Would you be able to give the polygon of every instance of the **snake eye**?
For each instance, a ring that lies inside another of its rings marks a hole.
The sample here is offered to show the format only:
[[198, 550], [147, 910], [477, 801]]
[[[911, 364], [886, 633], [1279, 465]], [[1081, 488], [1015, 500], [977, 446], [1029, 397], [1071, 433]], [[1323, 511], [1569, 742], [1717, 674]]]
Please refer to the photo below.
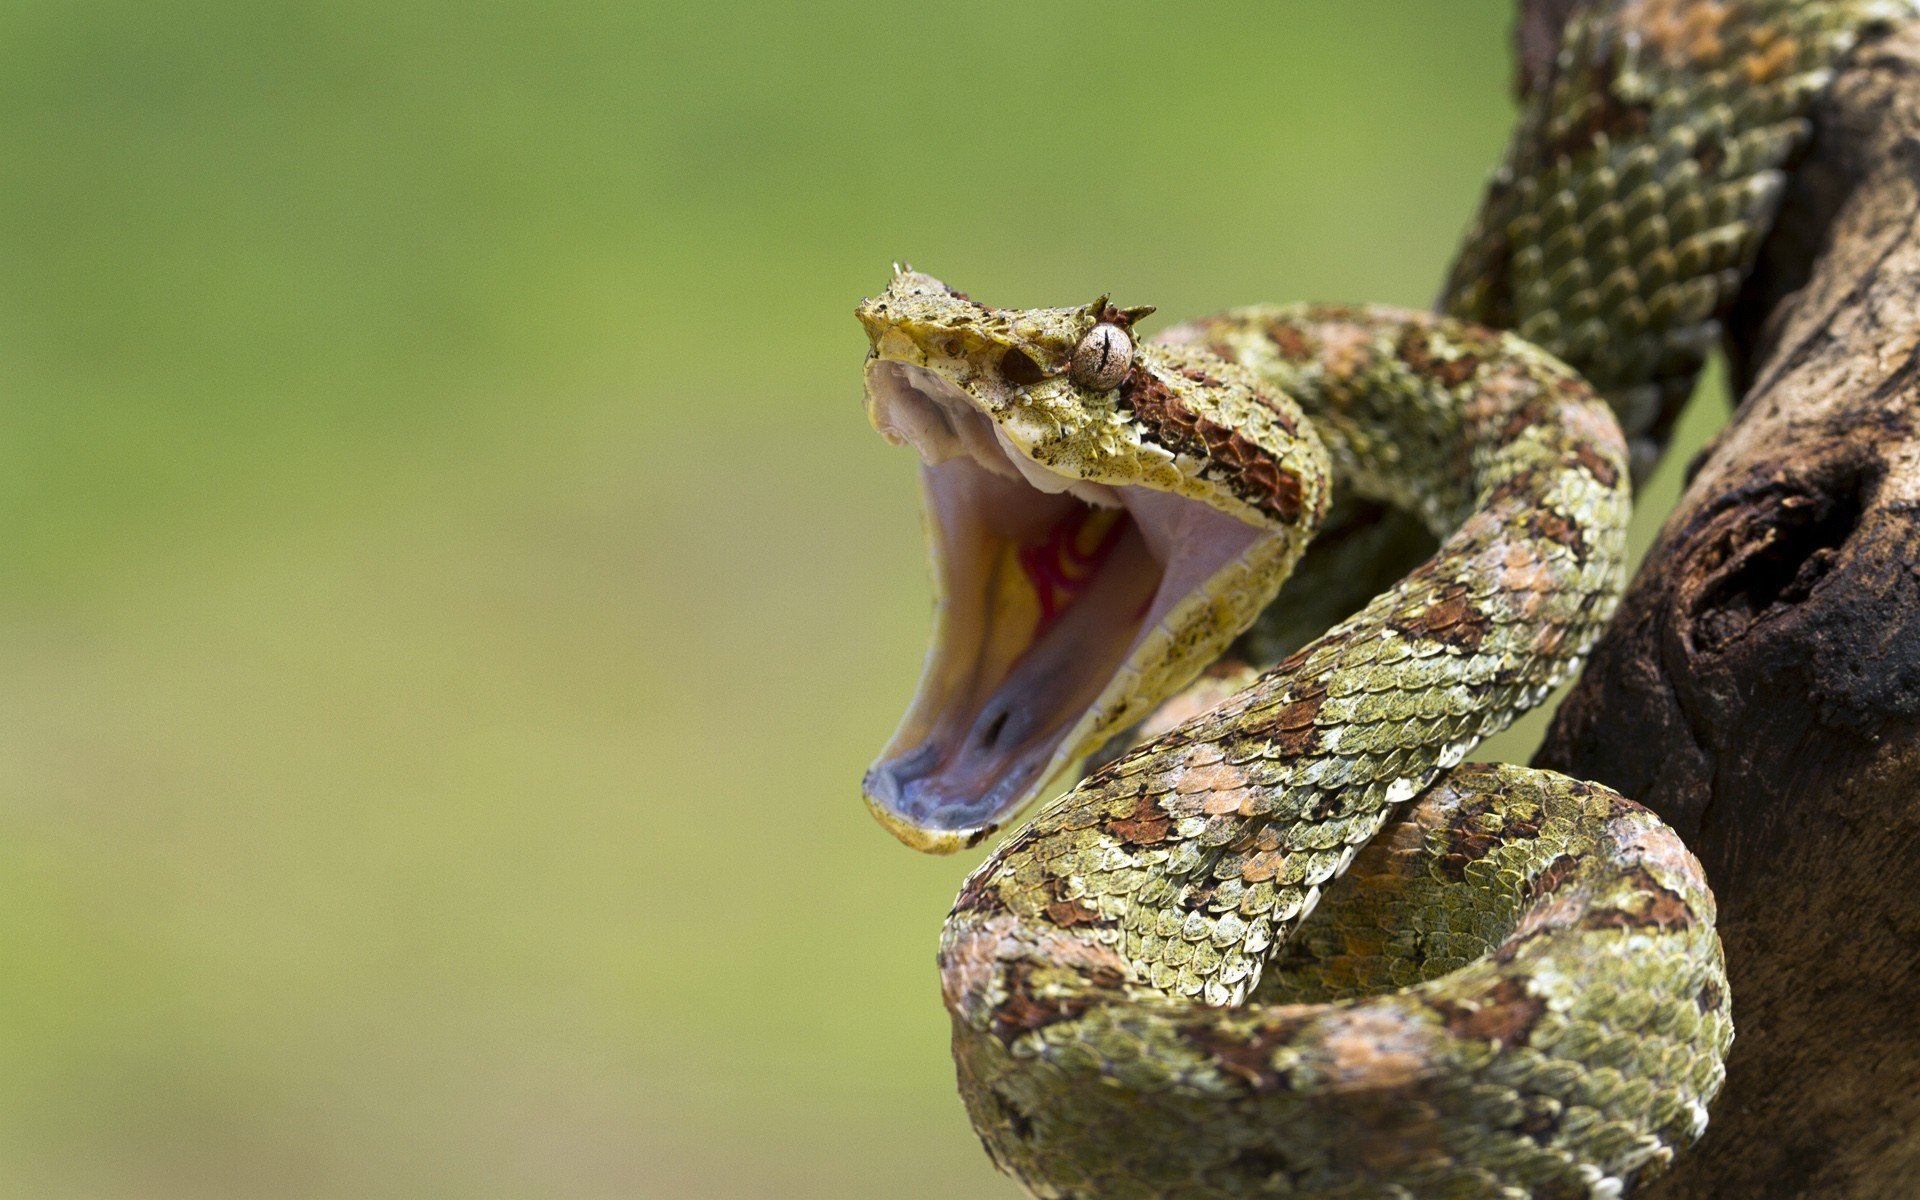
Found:
[[1036, 361], [1018, 348], [1009, 348], [1003, 356], [1000, 363], [1001, 374], [1009, 382], [1022, 387], [1040, 383], [1045, 377], [1045, 373]]
[[1127, 376], [1133, 360], [1133, 344], [1129, 335], [1117, 325], [1101, 322], [1080, 340], [1071, 357], [1070, 372], [1074, 381], [1083, 387], [1098, 391], [1106, 391], [1118, 386]]

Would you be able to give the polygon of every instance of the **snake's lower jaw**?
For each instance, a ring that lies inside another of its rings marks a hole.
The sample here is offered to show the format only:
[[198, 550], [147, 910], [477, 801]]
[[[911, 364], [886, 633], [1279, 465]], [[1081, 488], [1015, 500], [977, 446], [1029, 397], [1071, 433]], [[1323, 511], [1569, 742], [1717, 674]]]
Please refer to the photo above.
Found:
[[980, 844], [1000, 828], [999, 822], [970, 829], [948, 830], [933, 829], [902, 816], [896, 809], [897, 800], [890, 794], [893, 786], [876, 765], [863, 780], [863, 794], [870, 811], [883, 827], [909, 848], [928, 854], [939, 855], [953, 854]]
[[1006, 449], [986, 417], [935, 374], [903, 364], [881, 362], [869, 371], [869, 388], [882, 429], [921, 451], [929, 539], [938, 600], [933, 638], [915, 698], [896, 733], [862, 781], [867, 804], [884, 826], [915, 849], [941, 854], [974, 846], [1019, 813], [1048, 786], [1211, 662], [1271, 596], [1274, 561], [1292, 552], [1296, 540], [1227, 515], [1202, 502], [1138, 486], [1111, 487], [1055, 475]]

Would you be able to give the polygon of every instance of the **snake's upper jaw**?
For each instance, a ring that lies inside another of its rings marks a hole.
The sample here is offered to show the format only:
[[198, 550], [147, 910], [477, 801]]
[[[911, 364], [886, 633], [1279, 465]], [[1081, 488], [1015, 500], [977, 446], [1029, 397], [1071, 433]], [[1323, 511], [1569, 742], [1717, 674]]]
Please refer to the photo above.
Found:
[[1019, 453], [965, 392], [934, 369], [878, 357], [868, 367], [869, 402], [876, 426], [919, 450], [937, 595], [935, 630], [916, 696], [899, 728], [862, 782], [868, 805], [885, 826], [914, 848], [945, 853], [978, 843], [1028, 804], [1048, 783], [1137, 719], [1223, 649], [1239, 627], [1217, 596], [1223, 591], [1255, 591], [1290, 541], [1200, 501], [1140, 486], [1114, 486], [1057, 474]]

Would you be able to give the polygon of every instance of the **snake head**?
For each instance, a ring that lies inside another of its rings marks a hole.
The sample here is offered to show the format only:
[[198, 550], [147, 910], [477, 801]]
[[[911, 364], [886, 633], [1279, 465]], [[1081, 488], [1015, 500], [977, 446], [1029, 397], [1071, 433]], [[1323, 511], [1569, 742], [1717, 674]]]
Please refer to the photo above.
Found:
[[880, 434], [918, 451], [936, 595], [935, 629], [917, 692], [896, 733], [864, 777], [868, 807], [901, 841], [925, 851], [948, 852], [976, 844], [1214, 660], [1269, 601], [1325, 511], [1326, 453], [1293, 404], [1233, 363], [1185, 348], [1140, 343], [1132, 327], [1152, 309], [1115, 307], [1106, 296], [1084, 306], [1014, 310], [983, 306], [928, 275], [901, 269], [884, 293], [855, 310], [871, 342], [864, 376], [868, 415]]

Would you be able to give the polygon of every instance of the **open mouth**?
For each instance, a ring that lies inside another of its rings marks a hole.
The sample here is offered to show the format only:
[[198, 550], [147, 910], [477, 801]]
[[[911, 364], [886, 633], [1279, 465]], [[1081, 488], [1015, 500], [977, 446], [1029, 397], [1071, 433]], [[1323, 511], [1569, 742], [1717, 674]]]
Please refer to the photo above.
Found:
[[1140, 486], [1111, 486], [1070, 477], [1038, 464], [1014, 447], [965, 392], [928, 368], [877, 358], [868, 365], [867, 385], [874, 424], [891, 440], [913, 445], [920, 454], [938, 598], [933, 638], [914, 702], [864, 782], [869, 802], [895, 834], [924, 849], [953, 849], [980, 841], [1053, 778], [1164, 698], [1159, 675], [1180, 654], [1174, 631], [1184, 602], [1206, 603], [1208, 584], [1272, 534], [1203, 502]]

